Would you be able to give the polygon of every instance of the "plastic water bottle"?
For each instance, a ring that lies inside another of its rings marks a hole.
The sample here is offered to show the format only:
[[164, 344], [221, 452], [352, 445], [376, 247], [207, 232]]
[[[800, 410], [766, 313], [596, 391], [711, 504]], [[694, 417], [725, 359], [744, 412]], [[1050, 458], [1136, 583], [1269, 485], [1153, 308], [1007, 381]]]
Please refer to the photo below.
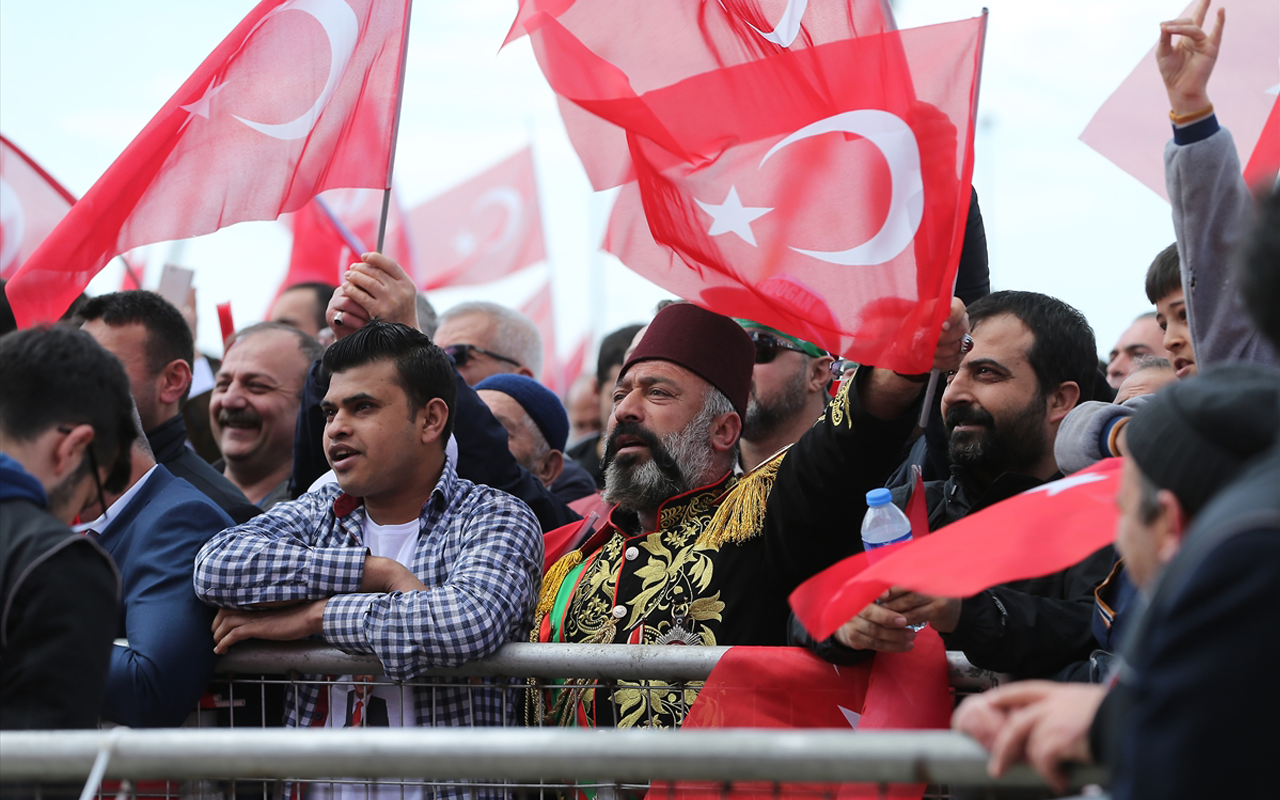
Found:
[[[904, 513], [892, 503], [892, 496], [890, 490], [883, 488], [867, 491], [866, 498], [868, 509], [862, 521], [861, 534], [864, 550], [869, 552], [888, 545], [912, 540], [911, 523]], [[908, 626], [913, 630], [920, 630], [924, 624]], [[874, 561], [875, 556], [871, 555], [870, 560]]]
[[866, 498], [868, 509], [862, 521], [861, 534], [864, 550], [869, 551], [889, 545], [911, 540], [912, 536], [910, 522], [903, 512], [893, 504], [890, 490], [883, 488], [867, 491]]

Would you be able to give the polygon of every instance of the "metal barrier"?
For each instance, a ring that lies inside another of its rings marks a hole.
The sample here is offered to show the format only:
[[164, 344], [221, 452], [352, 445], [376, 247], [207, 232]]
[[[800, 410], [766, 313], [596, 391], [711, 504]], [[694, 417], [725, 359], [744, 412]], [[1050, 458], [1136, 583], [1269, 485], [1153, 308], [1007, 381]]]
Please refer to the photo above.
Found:
[[[839, 782], [923, 782], [933, 784], [927, 797], [950, 797], [945, 783], [988, 788], [1044, 786], [1030, 770], [1016, 770], [997, 782], [985, 775], [986, 753], [974, 742], [953, 732], [887, 732], [699, 730], [670, 731], [495, 728], [273, 729], [267, 696], [283, 687], [355, 687], [353, 676], [381, 673], [375, 657], [353, 656], [316, 642], [252, 642], [237, 646], [219, 665], [221, 693], [193, 716], [188, 728], [160, 731], [0, 732], [0, 791], [25, 782], [85, 781], [96, 758], [108, 780], [124, 780], [123, 792], [141, 797], [274, 797], [291, 781], [342, 787], [378, 779], [376, 796], [492, 798], [571, 795], [592, 788], [597, 800], [642, 793], [651, 781], [709, 781], [714, 795], [738, 800], [743, 782], [766, 781], [770, 789], [748, 784], [746, 796], [779, 796], [779, 782], [820, 782], [812, 792], [834, 796]], [[400, 685], [383, 679], [360, 684], [406, 695], [418, 687], [499, 690], [504, 707], [516, 708], [524, 694], [526, 676], [644, 681], [643, 691], [688, 694], [687, 688], [705, 679], [728, 648], [513, 643], [489, 657], [454, 668], [431, 670], [420, 680]], [[951, 682], [958, 694], [984, 690], [1002, 681], [1003, 676], [973, 668], [959, 653], [947, 653]], [[1082, 783], [1098, 780], [1095, 772], [1080, 773]]]

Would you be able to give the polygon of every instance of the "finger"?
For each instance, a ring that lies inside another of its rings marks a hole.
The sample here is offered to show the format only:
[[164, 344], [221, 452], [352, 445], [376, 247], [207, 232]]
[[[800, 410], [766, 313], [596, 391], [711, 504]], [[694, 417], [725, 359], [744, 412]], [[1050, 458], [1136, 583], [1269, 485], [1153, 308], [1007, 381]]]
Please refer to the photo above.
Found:
[[349, 272], [343, 284], [343, 288], [348, 302], [355, 302], [368, 317], [378, 317], [377, 311], [379, 294], [383, 289], [379, 284], [366, 276], [353, 272]]
[[1184, 25], [1175, 23], [1166, 23], [1162, 30], [1166, 30], [1171, 34], [1178, 35], [1191, 40], [1198, 45], [1208, 40], [1209, 37], [1199, 25], [1191, 24]]
[[890, 628], [871, 622], [864, 618], [856, 618], [837, 631], [837, 640], [848, 647], [893, 652], [906, 652], [914, 647], [915, 632], [905, 628]]
[[1026, 740], [1039, 716], [1034, 706], [1018, 710], [1010, 715], [1006, 723], [996, 736], [992, 744], [988, 770], [993, 777], [1000, 777], [1013, 764], [1025, 759]]
[[1222, 32], [1225, 22], [1225, 7], [1219, 7], [1217, 14], [1214, 28], [1209, 37], [1212, 44], [1216, 47], [1221, 43]]
[[983, 694], [994, 707], [1012, 711], [1034, 702], [1038, 702], [1052, 692], [1057, 685], [1049, 681], [1035, 680], [1015, 682]]
[[373, 294], [385, 294], [393, 282], [392, 278], [386, 273], [362, 262], [352, 263], [344, 275], [344, 281], [355, 283]]
[[1192, 18], [1198, 26], [1202, 25], [1206, 17], [1208, 8], [1210, 4], [1211, 0], [1201, 0], [1201, 1], [1193, 12]]
[[362, 254], [361, 260], [365, 263], [384, 272], [393, 279], [399, 281], [411, 281], [409, 275], [396, 261], [381, 253], [375, 252]]
[[1054, 735], [1035, 735], [1033, 730], [1026, 747], [1026, 759], [1038, 773], [1042, 775], [1058, 794], [1064, 793], [1068, 789], [1065, 767], [1065, 752], [1059, 737]]
[[256, 626], [252, 621], [246, 621], [245, 624], [235, 627], [228, 631], [221, 637], [216, 639], [214, 651], [219, 654], [226, 654], [229, 648], [236, 643], [251, 638], [255, 638], [253, 632]]
[[899, 612], [878, 604], [873, 604], [866, 607], [854, 620], [861, 619], [879, 626], [891, 629], [904, 629], [907, 624], [906, 618]]

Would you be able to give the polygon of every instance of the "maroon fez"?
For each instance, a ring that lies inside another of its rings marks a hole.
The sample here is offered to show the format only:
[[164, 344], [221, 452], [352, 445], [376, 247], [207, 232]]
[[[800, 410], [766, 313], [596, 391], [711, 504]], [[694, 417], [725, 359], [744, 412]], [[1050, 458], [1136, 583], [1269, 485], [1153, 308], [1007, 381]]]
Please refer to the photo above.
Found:
[[755, 346], [746, 331], [732, 319], [688, 303], [673, 303], [659, 311], [622, 369], [619, 378], [638, 362], [648, 360], [666, 360], [690, 370], [721, 391], [730, 401], [739, 415], [744, 417], [750, 394], [755, 360]]

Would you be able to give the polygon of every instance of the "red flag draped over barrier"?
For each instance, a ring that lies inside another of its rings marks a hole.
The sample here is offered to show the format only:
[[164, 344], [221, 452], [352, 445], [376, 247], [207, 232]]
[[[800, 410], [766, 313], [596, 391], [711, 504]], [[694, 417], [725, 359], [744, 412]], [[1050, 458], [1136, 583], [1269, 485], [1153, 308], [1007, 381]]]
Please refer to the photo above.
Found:
[[240, 221], [274, 219], [284, 212], [297, 210], [323, 189], [342, 187], [387, 188], [407, 21], [409, 0], [264, 0], [223, 41], [129, 145], [6, 286], [19, 326], [55, 319], [111, 257], [139, 245], [201, 235]]
[[[854, 666], [835, 666], [802, 649], [783, 647], [732, 647], [712, 670], [681, 728], [785, 728], [854, 730], [947, 728], [953, 703], [949, 690], [944, 646], [937, 633], [925, 628], [917, 638], [915, 650], [905, 654], [877, 654], [875, 658]], [[655, 782], [648, 795], [656, 800], [670, 796], [680, 800], [714, 800], [728, 796], [738, 800], [809, 796], [884, 797], [900, 800], [920, 798], [925, 785], [892, 785], [885, 795], [875, 785], [781, 784], [735, 783], [731, 794], [726, 795], [723, 785], [681, 781], [674, 784]]]
[[0, 136], [0, 279], [9, 279], [64, 217], [77, 200], [30, 157], [5, 137]]
[[497, 280], [545, 258], [542, 224], [531, 148], [527, 148], [480, 174], [411, 210], [409, 220], [422, 267], [419, 286], [427, 291], [448, 286], [470, 285]]
[[[1228, 7], [1224, 39], [1208, 89], [1220, 124], [1230, 129], [1250, 186], [1269, 176], [1273, 179], [1280, 162], [1280, 5], [1274, 0], [1233, 0]], [[1167, 200], [1163, 154], [1164, 145], [1171, 137], [1168, 97], [1155, 58], [1155, 44], [1101, 107], [1079, 137], [1082, 141]], [[1178, 17], [1190, 17], [1200, 0], [1195, 0]], [[1213, 26], [1213, 14], [1206, 21], [1206, 31]], [[1153, 23], [1152, 41], [1159, 36]]]
[[[558, 20], [540, 13], [533, 16], [531, 38], [548, 81], [561, 97], [625, 130], [636, 182], [624, 187], [611, 218], [606, 246], [633, 270], [676, 294], [720, 313], [763, 321], [858, 361], [906, 372], [926, 371], [938, 329], [945, 318], [964, 233], [972, 165], [972, 120], [985, 19], [783, 48], [764, 40], [752, 26], [745, 28], [758, 56], [645, 91], [622, 69], [589, 47]], [[701, 50], [711, 62], [726, 40], [708, 35]], [[709, 16], [715, 4], [701, 4], [702, 13]]]
[[[346, 268], [362, 254], [376, 248], [384, 191], [365, 189], [338, 189], [325, 192], [292, 215], [289, 221], [294, 236], [288, 269], [280, 290], [297, 283], [317, 281], [335, 286], [340, 284]], [[420, 269], [406, 219], [394, 190], [390, 200], [383, 252], [402, 266], [418, 285]], [[339, 222], [347, 231], [339, 230]], [[354, 240], [349, 242], [346, 233]]]
[[863, 552], [837, 563], [795, 588], [789, 600], [798, 618], [812, 635], [823, 640], [893, 585], [940, 597], [967, 597], [1001, 583], [1046, 575], [1070, 567], [1114, 540], [1118, 512], [1115, 503], [1123, 459], [1107, 459], [1090, 468], [1023, 493], [969, 515], [924, 538], [878, 549], [874, 565]]

